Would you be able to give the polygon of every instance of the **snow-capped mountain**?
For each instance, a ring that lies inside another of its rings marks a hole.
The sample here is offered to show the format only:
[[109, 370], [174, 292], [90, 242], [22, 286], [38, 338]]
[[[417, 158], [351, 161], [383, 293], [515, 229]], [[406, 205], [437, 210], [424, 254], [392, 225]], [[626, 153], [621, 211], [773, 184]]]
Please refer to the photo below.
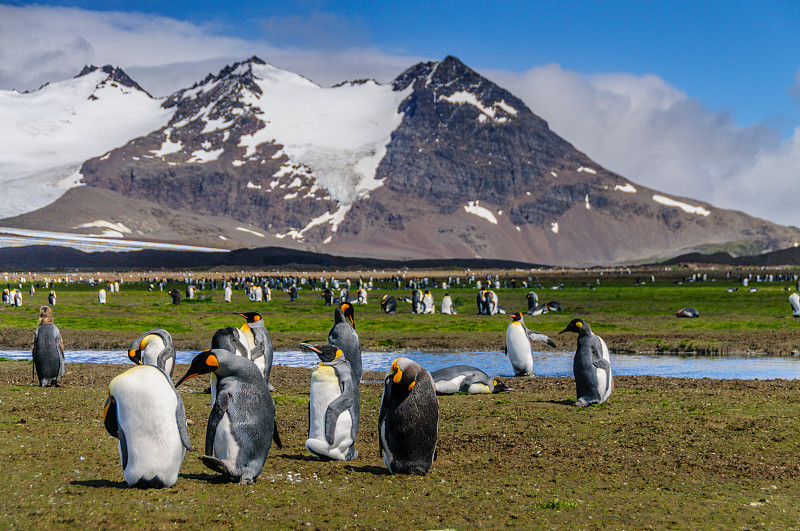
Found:
[[171, 113], [119, 69], [108, 66], [102, 68], [86, 68], [74, 79], [48, 84], [33, 92], [0, 90], [0, 178], [4, 199], [0, 204], [0, 218], [31, 211], [51, 203], [59, 197], [69, 188], [77, 185], [81, 178], [78, 171], [84, 161], [119, 146], [160, 126], [168, 119]]
[[[73, 121], [92, 125], [78, 155], [66, 149], [52, 157], [64, 166], [65, 153], [86, 161], [68, 183], [84, 183], [43, 209], [0, 223], [21, 228], [45, 228], [62, 219], [71, 230], [107, 235], [113, 226], [119, 238], [157, 240], [214, 247], [285, 245], [336, 254], [396, 258], [494, 258], [567, 265], [586, 265], [669, 256], [706, 246], [757, 252], [791, 246], [800, 239], [800, 232], [690, 199], [667, 196], [605, 170], [556, 134], [518, 98], [476, 73], [454, 57], [413, 66], [385, 86], [368, 79], [325, 87], [254, 58], [232, 65], [159, 103], [118, 71], [88, 69], [51, 96], [72, 103]], [[73, 94], [86, 94], [87, 102], [114, 101], [107, 89], [131, 104], [110, 106], [109, 114], [140, 105], [137, 116], [113, 118], [127, 123], [112, 135], [102, 130], [108, 115], [95, 124]], [[23, 126], [6, 133], [20, 144]], [[32, 115], [26, 125], [35, 129], [43, 119]]]

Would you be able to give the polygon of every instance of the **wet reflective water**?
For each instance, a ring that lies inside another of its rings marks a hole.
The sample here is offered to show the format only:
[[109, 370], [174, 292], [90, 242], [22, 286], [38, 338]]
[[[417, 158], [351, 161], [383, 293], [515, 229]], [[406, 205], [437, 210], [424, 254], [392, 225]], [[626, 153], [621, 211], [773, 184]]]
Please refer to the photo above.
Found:
[[[800, 358], [761, 356], [726, 356], [722, 357], [700, 356], [643, 355], [611, 354], [612, 372], [617, 375], [649, 375], [674, 377], [735, 379], [800, 379]], [[494, 376], [513, 376], [513, 371], [507, 357], [501, 352], [427, 352], [413, 351], [391, 352], [373, 352], [367, 351], [362, 354], [364, 370], [386, 371], [395, 357], [404, 356], [416, 361], [431, 371], [451, 365], [463, 364], [475, 366]], [[573, 352], [534, 352], [534, 371], [541, 376], [572, 376], [572, 364]], [[125, 351], [83, 350], [65, 352], [67, 362], [117, 363], [130, 364]], [[315, 354], [298, 351], [281, 351], [274, 354], [274, 364], [290, 366], [313, 367], [319, 360]], [[30, 351], [0, 351], [0, 356], [16, 359], [30, 359]], [[178, 351], [178, 363], [189, 363], [196, 352]]]

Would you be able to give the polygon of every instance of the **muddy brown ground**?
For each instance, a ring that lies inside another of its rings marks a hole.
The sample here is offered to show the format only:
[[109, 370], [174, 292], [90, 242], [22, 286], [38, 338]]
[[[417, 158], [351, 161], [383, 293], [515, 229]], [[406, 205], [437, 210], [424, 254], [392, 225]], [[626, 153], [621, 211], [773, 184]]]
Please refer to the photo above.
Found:
[[[0, 525], [7, 528], [155, 528], [396, 529], [555, 528], [588, 529], [700, 528], [790, 529], [800, 524], [800, 383], [793, 380], [751, 381], [645, 377], [616, 377], [616, 390], [606, 405], [583, 409], [573, 408], [574, 384], [571, 378], [515, 378], [508, 381], [516, 390], [498, 395], [440, 397], [439, 457], [425, 477], [390, 476], [378, 455], [377, 420], [382, 374], [366, 371], [362, 385], [362, 420], [357, 445], [360, 457], [349, 463], [321, 462], [304, 450], [310, 369], [275, 366], [272, 371], [277, 413], [284, 449], [273, 447], [260, 478], [253, 486], [230, 485], [197, 461], [210, 408], [205, 379], [195, 378], [179, 388], [186, 405], [194, 451], [187, 453], [178, 483], [171, 489], [143, 490], [125, 488], [115, 439], [106, 434], [101, 420], [108, 382], [128, 365], [70, 364], [63, 387], [44, 389], [32, 386], [28, 362], [0, 362], [0, 461], [4, 475], [0, 487]], [[176, 368], [175, 380], [185, 372], [186, 366]]]

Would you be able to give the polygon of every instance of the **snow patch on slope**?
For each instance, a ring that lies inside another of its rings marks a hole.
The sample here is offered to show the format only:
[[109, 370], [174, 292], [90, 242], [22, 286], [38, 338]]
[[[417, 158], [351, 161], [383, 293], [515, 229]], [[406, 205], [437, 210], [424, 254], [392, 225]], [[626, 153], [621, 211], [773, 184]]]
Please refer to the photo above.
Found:
[[239, 146], [246, 148], [247, 156], [252, 155], [260, 144], [274, 141], [283, 145], [283, 150], [293, 162], [308, 166], [319, 183], [335, 201], [350, 203], [382, 185], [382, 181], [375, 178], [377, 167], [384, 156], [393, 131], [399, 127], [403, 116], [397, 109], [413, 88], [400, 92], [393, 91], [391, 85], [379, 85], [372, 81], [356, 85], [347, 84], [329, 88], [322, 87], [301, 76], [272, 66], [253, 64], [252, 70], [262, 94], [246, 93], [242, 102], [260, 111], [260, 117], [267, 126], [251, 135], [242, 136]]
[[105, 153], [128, 142], [132, 138], [145, 135], [165, 124], [171, 112], [160, 107], [161, 102], [140, 91], [114, 83], [102, 83], [108, 76], [100, 70], [80, 77], [50, 84], [34, 92], [22, 93], [11, 90], [0, 90], [0, 179], [5, 201], [0, 202], [0, 217], [7, 217], [32, 211], [47, 205], [62, 195], [68, 189], [78, 184], [81, 178], [77, 171], [85, 160]]
[[636, 193], [637, 189], [629, 183], [628, 183], [624, 185], [616, 185], [614, 189], [615, 191], [619, 191], [627, 193]]
[[465, 91], [458, 91], [449, 96], [439, 96], [438, 101], [446, 101], [453, 104], [467, 104], [473, 106], [482, 112], [478, 119], [481, 123], [485, 123], [489, 118], [497, 123], [504, 123], [508, 122], [508, 117], [497, 117], [497, 108], [501, 109], [506, 113], [515, 116], [518, 112], [516, 109], [509, 105], [503, 100], [494, 103], [490, 106], [486, 106], [482, 104], [475, 94]]
[[[305, 232], [316, 226], [326, 223], [331, 223], [331, 232], [336, 232], [338, 228], [351, 208], [353, 204], [343, 204], [333, 213], [327, 212], [310, 221], [302, 230], [291, 230], [283, 234], [275, 234], [276, 237], [281, 239], [288, 236], [295, 240], [302, 240], [304, 236]], [[322, 243], [328, 243], [331, 238], [330, 236]]]
[[492, 212], [484, 207], [479, 206], [479, 201], [469, 201], [467, 205], [464, 206], [465, 211], [469, 213], [485, 219], [491, 223], [496, 225], [498, 223], [496, 218]]
[[658, 203], [668, 206], [679, 208], [685, 212], [705, 216], [710, 215], [710, 211], [700, 206], [694, 206], [660, 195], [653, 195], [653, 200]]

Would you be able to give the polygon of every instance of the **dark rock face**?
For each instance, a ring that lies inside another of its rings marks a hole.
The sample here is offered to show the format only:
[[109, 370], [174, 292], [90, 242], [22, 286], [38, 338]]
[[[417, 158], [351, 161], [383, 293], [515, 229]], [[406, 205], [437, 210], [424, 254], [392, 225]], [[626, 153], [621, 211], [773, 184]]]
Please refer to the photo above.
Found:
[[[88, 160], [81, 169], [86, 185], [110, 189], [133, 198], [147, 199], [175, 209], [226, 217], [276, 232], [283, 232], [304, 227], [313, 219], [336, 207], [323, 190], [315, 190], [315, 180], [308, 169], [298, 164], [291, 164], [287, 156], [279, 153], [282, 146], [276, 142], [258, 145], [254, 153], [246, 153], [246, 148], [239, 145], [242, 137], [253, 134], [266, 126], [258, 111], [244, 102], [245, 95], [262, 93], [252, 74], [252, 64], [265, 64], [262, 60], [254, 57], [245, 62], [232, 65], [187, 89], [176, 92], [164, 102], [163, 107], [175, 110], [167, 126], [144, 137], [136, 139], [106, 156]], [[155, 156], [164, 146], [179, 146], [165, 155]], [[324, 226], [319, 228], [320, 238], [329, 235]], [[210, 128], [209, 123], [221, 124]]]
[[[81, 170], [87, 185], [154, 202], [174, 210], [219, 216], [261, 228], [281, 238], [290, 234], [304, 244], [349, 256], [428, 258], [499, 258], [565, 265], [585, 265], [672, 255], [704, 245], [749, 240], [761, 251], [787, 247], [800, 237], [800, 232], [690, 200], [712, 211], [702, 215], [656, 202], [653, 192], [601, 167], [556, 134], [519, 99], [450, 56], [439, 62], [419, 63], [395, 78], [391, 88], [405, 95], [398, 109], [404, 116], [394, 132], [374, 176], [384, 184], [352, 203], [337, 231], [324, 219], [343, 207], [319, 186], [311, 169], [289, 158], [275, 139], [249, 148], [243, 138], [263, 130], [270, 118], [251, 102], [262, 93], [252, 67], [265, 63], [256, 57], [230, 66], [187, 89], [174, 93], [162, 105], [174, 113], [164, 127], [84, 164]], [[127, 77], [116, 68], [103, 69], [122, 83]]]
[[124, 86], [138, 90], [152, 97], [152, 96], [130, 77], [120, 68], [107, 65], [101, 67], [97, 67], [93, 65], [86, 65], [76, 77], [81, 77], [96, 71], [99, 70], [109, 75], [108, 81], [112, 82], [116, 82]]

